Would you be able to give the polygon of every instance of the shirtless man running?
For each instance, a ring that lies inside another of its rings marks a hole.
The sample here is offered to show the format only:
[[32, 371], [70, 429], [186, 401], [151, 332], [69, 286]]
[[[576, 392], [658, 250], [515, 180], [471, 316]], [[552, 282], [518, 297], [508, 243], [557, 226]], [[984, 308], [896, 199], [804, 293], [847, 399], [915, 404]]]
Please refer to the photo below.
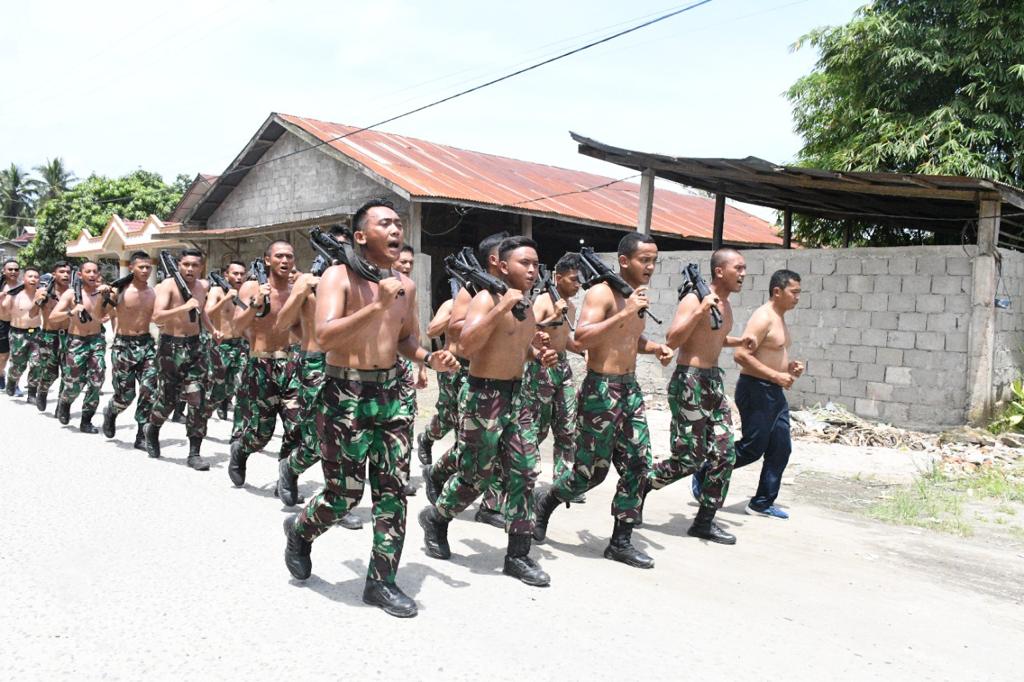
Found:
[[[82, 304], [75, 304], [74, 290], [70, 288], [64, 292], [50, 317], [67, 317], [69, 321], [69, 337], [64, 362], [63, 377], [56, 415], [60, 423], [66, 425], [70, 419], [70, 405], [85, 389], [79, 431], [90, 434], [99, 433], [91, 420], [99, 406], [100, 390], [105, 378], [105, 356], [106, 344], [102, 329], [102, 322], [105, 314], [103, 294], [110, 291], [106, 285], [98, 286], [99, 270], [96, 262], [86, 261], [78, 268], [82, 284]], [[88, 314], [83, 322], [83, 312]]]
[[[248, 456], [264, 448], [273, 435], [278, 415], [283, 425], [282, 443], [299, 443], [298, 426], [298, 396], [292, 380], [295, 366], [290, 355], [292, 327], [278, 328], [278, 318], [292, 291], [290, 279], [294, 266], [294, 249], [289, 242], [279, 240], [271, 243], [265, 250], [264, 261], [268, 270], [268, 284], [261, 285], [256, 281], [248, 281], [242, 285], [238, 295], [249, 307], [244, 310], [237, 308], [234, 313], [234, 328], [248, 337], [250, 351], [240, 390], [244, 396], [235, 411], [228, 473], [233, 486], [241, 488], [245, 482]], [[263, 318], [258, 315], [269, 301], [269, 311]]]
[[[534, 523], [532, 493], [537, 474], [537, 452], [533, 405], [525, 402], [520, 387], [526, 359], [537, 334], [536, 319], [531, 308], [527, 307], [524, 320], [516, 319], [513, 310], [535, 283], [539, 265], [535, 242], [526, 237], [511, 237], [502, 241], [498, 248], [499, 273], [509, 289], [500, 297], [483, 290], [474, 297], [467, 314], [460, 341], [463, 350], [470, 358], [468, 385], [458, 438], [461, 443], [457, 472], [445, 482], [436, 502], [420, 512], [419, 521], [424, 530], [426, 551], [429, 556], [445, 560], [451, 556], [447, 533], [449, 523], [500, 477], [504, 478], [505, 499], [504, 516], [508, 545], [503, 572], [531, 586], [548, 586], [551, 579], [529, 555]], [[541, 359], [546, 367], [557, 362], [557, 355], [549, 350]]]
[[[729, 296], [741, 290], [747, 267], [742, 255], [732, 248], [720, 248], [712, 254], [710, 292], [701, 302], [696, 295], [686, 295], [679, 303], [667, 337], [668, 345], [678, 349], [677, 364], [668, 388], [668, 399], [671, 412], [671, 457], [657, 464], [647, 475], [649, 489], [657, 490], [696, 472], [706, 464], [707, 475], [698, 500], [700, 509], [687, 533], [692, 536], [722, 544], [735, 544], [737, 538], [717, 525], [713, 519], [725, 499], [735, 458], [730, 409], [726, 400], [722, 369], [718, 366], [722, 347], [756, 349], [756, 339], [747, 333], [742, 337], [729, 336], [734, 321]], [[712, 329], [712, 306], [719, 308], [722, 320], [719, 330]]]
[[137, 427], [134, 448], [145, 451], [145, 426], [149, 420], [157, 388], [156, 348], [150, 329], [156, 295], [148, 283], [153, 267], [151, 256], [144, 252], [138, 251], [131, 255], [128, 266], [133, 278], [122, 291], [114, 291], [116, 306], [105, 308], [114, 320], [115, 336], [111, 351], [113, 394], [104, 410], [102, 430], [107, 439], [115, 436], [117, 415], [124, 411], [136, 397], [136, 384], [138, 388], [135, 416]]
[[67, 346], [67, 332], [70, 320], [66, 315], [53, 315], [57, 303], [70, 286], [71, 267], [65, 261], [59, 261], [52, 266], [51, 274], [55, 281], [52, 296], [41, 305], [42, 328], [37, 334], [36, 353], [30, 373], [35, 373], [36, 397], [35, 403], [39, 412], [46, 411], [49, 388], [61, 373]]
[[285, 563], [293, 578], [304, 580], [311, 576], [311, 544], [362, 498], [368, 469], [372, 500], [373, 546], [362, 601], [381, 608], [392, 617], [413, 617], [418, 607], [395, 583], [404, 542], [407, 505], [404, 489], [409, 469], [409, 423], [413, 418], [401, 396], [397, 364], [398, 354], [439, 371], [452, 371], [458, 364], [446, 350], [431, 354], [418, 346], [418, 331], [415, 327], [416, 289], [411, 279], [390, 270], [401, 249], [402, 227], [400, 218], [387, 200], [373, 200], [362, 206], [353, 217], [354, 240], [366, 260], [382, 270], [385, 276], [377, 284], [361, 278], [346, 265], [331, 266], [318, 283], [315, 320], [316, 342], [327, 352], [324, 384], [321, 391], [317, 427], [326, 489], [312, 498], [302, 513], [285, 521], [286, 546]]
[[229, 263], [221, 274], [233, 290], [226, 292], [216, 285], [210, 288], [206, 306], [207, 313], [214, 326], [221, 334], [220, 342], [211, 350], [209, 373], [211, 389], [206, 402], [207, 420], [216, 410], [220, 419], [226, 420], [228, 407], [232, 399], [237, 393], [248, 355], [247, 341], [234, 324], [234, 310], [241, 307], [235, 304], [241, 287], [245, 280], [247, 269], [244, 263], [236, 260]]
[[642, 390], [635, 376], [637, 353], [654, 354], [664, 366], [671, 362], [672, 350], [665, 345], [649, 341], [644, 334], [646, 318], [640, 315], [649, 305], [647, 286], [657, 262], [658, 248], [651, 236], [633, 232], [623, 236], [618, 247], [619, 275], [635, 290], [627, 299], [604, 282], [591, 286], [584, 299], [575, 336], [576, 343], [586, 352], [588, 372], [581, 386], [578, 404], [578, 435], [573, 467], [556, 480], [549, 491], [537, 499], [537, 521], [534, 536], [538, 542], [545, 540], [549, 517], [560, 503], [567, 503], [601, 483], [613, 464], [620, 475], [611, 510], [615, 521], [612, 536], [603, 556], [640, 568], [653, 568], [654, 560], [631, 544], [632, 529], [642, 518], [644, 473], [651, 467], [650, 439]]
[[[10, 325], [10, 316], [0, 305], [0, 389], [6, 389], [6, 375], [5, 371], [8, 363], [10, 348], [8, 332]], [[3, 293], [8, 289], [17, 285], [20, 269], [18, 262], [14, 258], [5, 260], [0, 271], [0, 301], [7, 296]]]
[[[798, 304], [801, 291], [800, 275], [790, 270], [778, 270], [770, 277], [770, 299], [752, 314], [743, 334], [756, 340], [756, 351], [740, 346], [735, 352], [735, 360], [742, 370], [736, 385], [735, 401], [741, 415], [742, 437], [736, 444], [735, 469], [755, 462], [763, 456], [764, 460], [757, 491], [744, 510], [749, 514], [782, 519], [788, 518], [788, 513], [774, 505], [780, 490], [782, 477], [791, 452], [790, 425], [788, 403], [784, 393], [804, 371], [803, 363], [790, 360], [788, 355], [791, 339], [784, 315]], [[700, 496], [707, 472], [706, 467], [694, 476], [693, 488], [696, 496]]]
[[[177, 260], [177, 267], [190, 292], [190, 300], [184, 301], [173, 277], [169, 276], [156, 286], [152, 322], [161, 328], [157, 352], [158, 390], [145, 431], [146, 449], [150, 457], [157, 458], [161, 455], [159, 437], [160, 429], [174, 409], [179, 398], [183, 395], [188, 405], [186, 432], [189, 442], [189, 452], [186, 462], [190, 468], [200, 471], [208, 471], [209, 465], [199, 454], [206, 430], [204, 381], [207, 369], [204, 350], [200, 338], [201, 328], [212, 329], [215, 342], [220, 336], [205, 313], [207, 290], [200, 278], [204, 257], [201, 251], [189, 248], [182, 251]], [[190, 311], [196, 311], [196, 321], [190, 320]]]
[[[41, 324], [40, 310], [36, 303], [45, 293], [38, 296], [37, 287], [40, 273], [35, 267], [26, 267], [23, 274], [23, 289], [15, 295], [8, 295], [0, 298], [0, 308], [10, 321], [9, 331], [10, 363], [6, 378], [6, 394], [12, 397], [22, 397], [22, 393], [18, 386], [21, 376], [28, 367], [30, 359], [35, 352], [37, 335]], [[27, 393], [29, 402], [34, 402], [36, 386], [32, 372], [28, 377]]]

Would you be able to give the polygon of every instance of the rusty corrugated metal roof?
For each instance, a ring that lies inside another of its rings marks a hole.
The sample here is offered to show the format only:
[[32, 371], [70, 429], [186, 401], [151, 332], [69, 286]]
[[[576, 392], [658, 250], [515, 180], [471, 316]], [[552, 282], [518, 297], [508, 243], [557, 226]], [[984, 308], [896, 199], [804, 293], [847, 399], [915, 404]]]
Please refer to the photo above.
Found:
[[[403, 189], [415, 198], [463, 201], [529, 211], [635, 229], [638, 215], [639, 183], [617, 182], [605, 176], [451, 147], [400, 135], [369, 130], [347, 138], [330, 142], [330, 146]], [[651, 227], [654, 232], [711, 241], [715, 200], [656, 189]], [[772, 224], [727, 204], [725, 220], [725, 241], [735, 243], [781, 245], [782, 241]], [[278, 114], [280, 119], [325, 142], [354, 131], [354, 127], [286, 114]]]

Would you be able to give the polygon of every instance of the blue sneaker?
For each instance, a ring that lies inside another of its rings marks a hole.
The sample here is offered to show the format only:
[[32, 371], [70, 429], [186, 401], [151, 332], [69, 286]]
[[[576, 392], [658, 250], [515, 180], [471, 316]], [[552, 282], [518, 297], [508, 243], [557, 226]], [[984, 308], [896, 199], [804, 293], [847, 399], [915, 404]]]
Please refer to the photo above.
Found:
[[693, 497], [695, 501], [700, 502], [700, 496], [702, 491], [702, 487], [698, 478], [696, 475], [691, 477], [691, 492]]
[[763, 510], [753, 508], [749, 503], [745, 508], [745, 512], [750, 515], [761, 516], [782, 519], [789, 519], [789, 514], [780, 508], [773, 505]]

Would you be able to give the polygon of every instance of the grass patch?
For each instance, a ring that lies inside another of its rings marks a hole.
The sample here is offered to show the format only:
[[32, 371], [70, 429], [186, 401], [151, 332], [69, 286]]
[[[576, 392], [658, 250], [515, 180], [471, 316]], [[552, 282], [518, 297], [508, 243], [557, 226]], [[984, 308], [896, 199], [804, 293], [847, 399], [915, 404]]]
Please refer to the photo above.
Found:
[[1017, 471], [1005, 471], [997, 467], [991, 466], [982, 469], [972, 475], [962, 478], [955, 479], [955, 486], [980, 498], [996, 499], [1002, 502], [1024, 502], [1024, 482]]
[[938, 468], [934, 468], [929, 472], [922, 475], [910, 486], [900, 489], [869, 508], [868, 515], [883, 522], [899, 525], [907, 525], [937, 530], [965, 537], [973, 535], [973, 529], [963, 516], [962, 492], [950, 485], [952, 481], [945, 476]]

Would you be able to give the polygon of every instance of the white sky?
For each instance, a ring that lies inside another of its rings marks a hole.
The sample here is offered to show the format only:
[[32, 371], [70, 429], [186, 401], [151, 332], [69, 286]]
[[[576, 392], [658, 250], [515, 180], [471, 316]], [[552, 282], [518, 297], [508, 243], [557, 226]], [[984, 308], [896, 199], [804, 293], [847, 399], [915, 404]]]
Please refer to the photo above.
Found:
[[[180, 0], [156, 4], [134, 1], [18, 2], [4, 9], [0, 33], [0, 70], [7, 75], [0, 104], [0, 164], [16, 163], [27, 169], [60, 155], [80, 178], [94, 172], [115, 176], [141, 167], [171, 179], [178, 173], [221, 172], [272, 110], [356, 125], [372, 123], [584, 43], [674, 7], [669, 0], [540, 2], [397, 1]], [[762, 157], [775, 162], [790, 162], [800, 146], [783, 92], [814, 65], [813, 50], [789, 51], [794, 40], [817, 26], [845, 23], [865, 0], [716, 0], [706, 5], [646, 29], [382, 128], [444, 144], [622, 177], [630, 171], [579, 155], [567, 133], [570, 129], [612, 145], [683, 156]]]

